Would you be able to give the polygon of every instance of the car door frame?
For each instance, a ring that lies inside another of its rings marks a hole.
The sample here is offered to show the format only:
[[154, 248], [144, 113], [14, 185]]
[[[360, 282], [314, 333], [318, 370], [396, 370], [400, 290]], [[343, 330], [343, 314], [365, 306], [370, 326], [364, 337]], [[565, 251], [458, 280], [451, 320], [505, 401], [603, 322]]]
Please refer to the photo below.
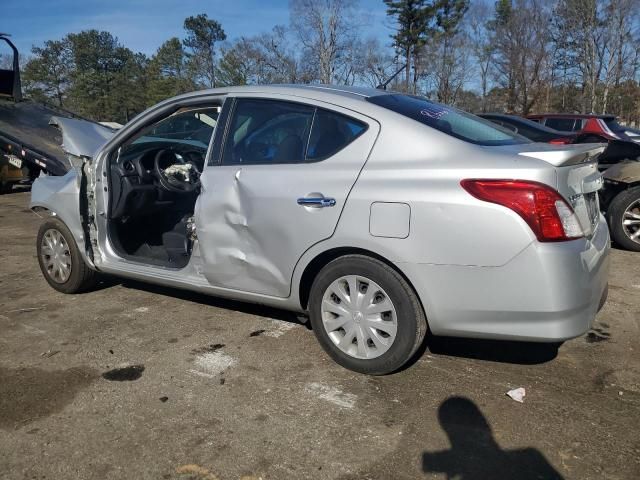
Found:
[[[304, 96], [271, 92], [246, 92], [230, 92], [224, 105], [218, 123], [224, 121], [224, 131], [216, 130], [210, 154], [206, 162], [203, 174], [210, 168], [240, 168], [242, 165], [227, 165], [223, 163], [225, 143], [231, 124], [236, 103], [238, 99], [253, 99], [289, 102], [320, 108], [343, 115], [366, 124], [368, 134], [372, 136], [370, 147], [351, 184], [340, 207], [337, 219], [329, 236], [322, 238], [310, 245], [295, 258], [292, 270], [288, 278], [288, 291], [286, 297], [275, 296], [274, 298], [297, 298], [297, 289], [293, 281], [298, 275], [298, 269], [306, 267], [300, 263], [307, 252], [321, 244], [329, 241], [334, 236], [350, 194], [353, 188], [366, 165], [373, 150], [381, 129], [380, 122], [373, 118], [361, 112], [347, 108], [338, 104]], [[340, 153], [344, 149], [340, 150], [329, 157], [304, 163], [312, 164], [321, 164], [328, 161], [334, 156]], [[257, 295], [265, 295], [260, 293], [249, 292], [241, 290], [233, 290], [239, 292]], [[256, 164], [247, 164], [248, 168]], [[196, 216], [199, 210], [196, 206]], [[225, 288], [217, 285], [216, 288]], [[202, 243], [198, 246], [202, 249]]]
[[[210, 104], [224, 105], [228, 92], [213, 93], [209, 92], [202, 93], [198, 92], [166, 101], [159, 104], [140, 115], [118, 132], [97, 153], [93, 159], [85, 157], [82, 169], [80, 204], [80, 213], [83, 220], [83, 228], [88, 255], [94, 266], [101, 271], [148, 281], [157, 278], [159, 283], [183, 279], [197, 282], [200, 276], [195, 264], [190, 261], [188, 265], [182, 269], [147, 264], [122, 257], [113, 246], [109, 237], [107, 213], [110, 207], [110, 188], [108, 163], [112, 155], [121, 146], [144, 128], [182, 108]], [[216, 129], [207, 150], [208, 157], [217, 129]]]

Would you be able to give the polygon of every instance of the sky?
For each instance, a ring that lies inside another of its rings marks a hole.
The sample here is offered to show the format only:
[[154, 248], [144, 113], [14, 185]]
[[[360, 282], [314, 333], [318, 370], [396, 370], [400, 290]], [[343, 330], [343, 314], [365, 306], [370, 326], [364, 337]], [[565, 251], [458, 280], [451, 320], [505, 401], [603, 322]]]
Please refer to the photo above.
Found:
[[[220, 22], [230, 40], [269, 31], [277, 24], [289, 25], [289, 0], [88, 0], [0, 0], [0, 32], [11, 34], [11, 39], [23, 56], [28, 56], [33, 45], [40, 46], [44, 41], [62, 39], [66, 34], [89, 29], [107, 30], [118, 38], [122, 44], [134, 51], [151, 55], [167, 39], [175, 36], [183, 38], [183, 20], [189, 16], [204, 13]], [[385, 44], [389, 44], [390, 24], [385, 15], [385, 7], [382, 0], [360, 0], [360, 4], [367, 17], [361, 20], [368, 25], [364, 29], [365, 36], [375, 36]], [[4, 47], [0, 53], [8, 53]]]

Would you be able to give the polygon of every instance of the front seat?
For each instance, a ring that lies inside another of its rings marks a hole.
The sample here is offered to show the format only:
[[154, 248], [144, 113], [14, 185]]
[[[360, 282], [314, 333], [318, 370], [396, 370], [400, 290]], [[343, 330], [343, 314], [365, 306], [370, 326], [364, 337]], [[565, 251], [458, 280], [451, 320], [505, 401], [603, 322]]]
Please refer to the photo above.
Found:
[[277, 151], [274, 157], [274, 163], [290, 163], [299, 162], [304, 159], [303, 152], [303, 143], [300, 137], [294, 134], [290, 134], [282, 140], [278, 146]]

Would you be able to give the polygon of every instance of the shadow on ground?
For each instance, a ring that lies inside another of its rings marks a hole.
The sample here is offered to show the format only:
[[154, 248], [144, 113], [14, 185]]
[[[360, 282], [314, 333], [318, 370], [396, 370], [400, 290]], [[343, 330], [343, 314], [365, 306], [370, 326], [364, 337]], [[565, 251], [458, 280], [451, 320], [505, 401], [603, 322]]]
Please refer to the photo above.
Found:
[[426, 345], [431, 354], [444, 355], [504, 363], [531, 365], [549, 362], [557, 357], [560, 343], [540, 343], [497, 340], [474, 339], [447, 337], [439, 337], [431, 336], [428, 340]]
[[[428, 335], [427, 340], [414, 356], [401, 370], [409, 368], [424, 355], [427, 350], [432, 354], [450, 356], [496, 362], [529, 365], [539, 364], [548, 362], [556, 358], [561, 344], [534, 343], [434, 336]], [[304, 324], [307, 328], [312, 329], [306, 316], [293, 312], [270, 307], [212, 296], [200, 293], [125, 279], [119, 279], [115, 277], [105, 277], [93, 290], [100, 290], [120, 285], [126, 288], [145, 291], [151, 293], [179, 299], [203, 305], [299, 324]]]
[[279, 309], [257, 304], [249, 303], [212, 296], [196, 292], [151, 284], [125, 279], [110, 278], [103, 281], [102, 288], [108, 288], [117, 284], [121, 284], [125, 288], [140, 290], [155, 294], [176, 298], [186, 301], [242, 313], [264, 317], [299, 324], [304, 323], [310, 328], [305, 316], [289, 311]]
[[511, 450], [503, 450], [493, 437], [493, 433], [488, 422], [477, 406], [469, 399], [462, 397], [450, 397], [439, 406], [438, 416], [441, 426], [448, 436], [451, 446], [450, 450], [422, 453], [422, 469], [424, 473], [445, 474], [447, 479], [468, 480], [511, 479], [526, 480], [542, 479], [549, 480], [559, 480], [563, 478], [547, 460], [541, 452], [534, 448]]

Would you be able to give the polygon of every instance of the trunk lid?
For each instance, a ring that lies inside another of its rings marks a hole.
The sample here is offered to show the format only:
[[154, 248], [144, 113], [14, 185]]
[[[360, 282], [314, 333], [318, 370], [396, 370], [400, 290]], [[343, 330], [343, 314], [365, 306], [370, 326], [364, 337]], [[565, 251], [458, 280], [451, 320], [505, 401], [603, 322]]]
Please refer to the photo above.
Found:
[[583, 144], [559, 146], [536, 143], [512, 146], [513, 153], [521, 156], [539, 159], [553, 166], [556, 172], [557, 183], [555, 187], [574, 210], [586, 237], [591, 238], [598, 224], [600, 213], [598, 191], [603, 185], [602, 176], [598, 170], [598, 156], [606, 149], [606, 144]]

